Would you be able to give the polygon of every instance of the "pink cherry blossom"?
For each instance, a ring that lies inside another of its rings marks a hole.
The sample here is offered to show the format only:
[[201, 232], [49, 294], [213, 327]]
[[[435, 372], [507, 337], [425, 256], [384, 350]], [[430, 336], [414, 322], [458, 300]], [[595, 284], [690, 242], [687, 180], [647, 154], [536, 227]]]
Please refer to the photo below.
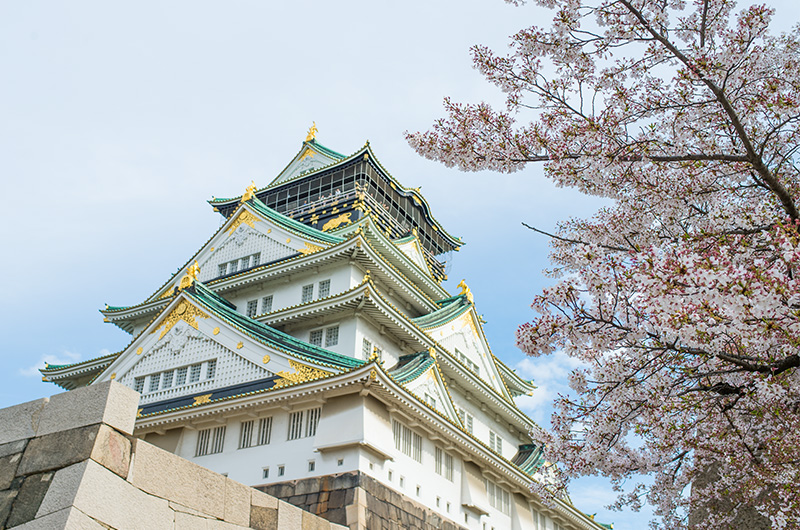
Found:
[[[552, 239], [553, 285], [534, 298], [532, 306], [539, 316], [517, 331], [518, 346], [529, 355], [545, 355], [560, 349], [585, 363], [569, 380], [577, 398], [560, 397], [548, 439], [550, 458], [559, 461], [563, 488], [569, 477], [595, 473], [610, 477], [621, 493], [616, 507], [654, 505], [661, 528], [737, 528], [745, 511], [754, 510], [777, 528], [800, 528], [800, 271], [800, 234], [798, 152], [800, 133], [800, 32], [774, 35], [768, 31], [772, 10], [760, 4], [737, 12], [732, 0], [539, 0], [556, 11], [550, 28], [529, 27], [512, 36], [511, 53], [502, 57], [479, 45], [472, 49], [475, 67], [507, 94], [506, 109], [444, 101], [447, 117], [436, 121], [429, 132], [407, 134], [408, 142], [422, 155], [462, 169], [513, 172], [532, 162], [543, 162], [546, 175], [560, 185], [609, 199], [610, 205], [589, 218], [562, 221]], [[534, 488], [544, 496], [561, 494], [559, 489], [540, 482]], [[651, 486], [637, 482], [642, 475], [651, 475]]]

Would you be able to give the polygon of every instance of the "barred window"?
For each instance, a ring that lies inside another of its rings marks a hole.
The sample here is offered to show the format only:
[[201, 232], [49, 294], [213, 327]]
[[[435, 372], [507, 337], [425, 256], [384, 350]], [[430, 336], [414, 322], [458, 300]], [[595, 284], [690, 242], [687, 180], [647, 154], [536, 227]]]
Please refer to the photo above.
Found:
[[331, 283], [329, 279], [319, 282], [318, 289], [318, 298], [324, 298], [330, 295], [330, 285]]
[[252, 438], [254, 425], [255, 421], [253, 420], [241, 422], [239, 442], [239, 449], [248, 448], [252, 446]]
[[502, 438], [493, 431], [489, 430], [489, 444], [490, 448], [497, 452], [497, 453], [502, 454]]
[[308, 437], [315, 436], [319, 421], [321, 413], [321, 408], [317, 408], [313, 409], [306, 410], [306, 419], [305, 436]]
[[247, 302], [246, 315], [251, 318], [255, 317], [257, 313], [258, 309], [258, 301], [257, 299], [255, 300], [251, 300]]
[[195, 457], [196, 456], [203, 456], [208, 454], [209, 442], [211, 434], [211, 429], [199, 430]]
[[226, 434], [226, 426], [221, 426], [213, 429], [213, 435], [212, 442], [209, 454], [220, 453], [223, 451], [225, 432]]
[[272, 417], [268, 417], [259, 419], [256, 445], [265, 445], [270, 443], [271, 437], [272, 421]]
[[172, 387], [173, 379], [174, 375], [174, 371], [171, 370], [163, 373], [162, 388], [166, 389]]
[[224, 276], [227, 272], [227, 270], [228, 264], [226, 263], [222, 264], [221, 263], [218, 267], [218, 275], [220, 276]]
[[487, 479], [486, 482], [487, 494], [490, 506], [500, 511], [505, 514], [511, 515], [510, 496], [509, 492]]
[[326, 329], [325, 332], [325, 347], [334, 346], [338, 344], [339, 329], [338, 326], [334, 326]]
[[273, 295], [269, 295], [262, 298], [262, 304], [261, 311], [262, 313], [266, 313], [272, 311], [273, 303]]
[[289, 425], [288, 440], [293, 440], [301, 438], [302, 434], [302, 429], [303, 411], [293, 412], [289, 414]]
[[144, 377], [137, 377], [139, 378], [135, 378], [134, 389], [137, 392], [141, 394], [143, 392], [145, 379]]
[[412, 431], [412, 430], [396, 420], [392, 420], [393, 433], [396, 449], [411, 457], [417, 461], [422, 463], [422, 439], [420, 435]]
[[289, 416], [289, 425], [288, 440], [292, 440], [307, 437], [315, 436], [317, 429], [321, 413], [321, 408], [315, 408], [302, 411], [292, 412]]
[[237, 272], [238, 268], [238, 263], [240, 262], [237, 260], [233, 260], [235, 261], [229, 262], [229, 268], [228, 272], [231, 273]]
[[259, 252], [252, 255], [252, 259], [251, 266], [255, 267], [256, 266], [260, 264], [260, 256], [261, 258], [260, 252]]
[[187, 376], [188, 367], [182, 367], [177, 369], [176, 374], [176, 386], [180, 386], [185, 384]]
[[158, 390], [160, 381], [160, 374], [154, 374], [150, 376], [149, 388], [149, 392], [153, 392], [157, 390]]
[[323, 330], [315, 330], [311, 332], [309, 341], [312, 345], [321, 347], [322, 345], [323, 334]]
[[453, 480], [453, 457], [438, 446], [435, 449], [435, 472], [440, 475], [444, 476], [448, 480], [452, 482]]
[[216, 366], [217, 362], [215, 358], [214, 360], [212, 360], [208, 361], [207, 368], [207, 379], [213, 379], [215, 375]]
[[246, 256], [246, 257], [240, 259], [240, 270], [244, 270], [250, 267], [250, 264], [251, 256]]
[[368, 339], [364, 338], [362, 344], [362, 353], [365, 359], [367, 359], [371, 356], [372, 350], [372, 345], [371, 343]]
[[311, 285], [306, 285], [302, 287], [301, 303], [305, 303], [309, 302], [313, 299], [313, 295], [314, 285], [310, 284]]
[[201, 364], [195, 364], [197, 365], [192, 365], [190, 368], [189, 382], [192, 383], [199, 381], [200, 376], [201, 372]]

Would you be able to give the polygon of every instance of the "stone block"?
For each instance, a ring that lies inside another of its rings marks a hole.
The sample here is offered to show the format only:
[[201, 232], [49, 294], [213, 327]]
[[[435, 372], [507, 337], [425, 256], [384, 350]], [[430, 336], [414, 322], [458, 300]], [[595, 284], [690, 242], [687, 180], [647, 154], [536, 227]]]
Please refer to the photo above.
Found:
[[324, 514], [325, 518], [332, 523], [336, 523], [340, 525], [346, 525], [347, 521], [345, 509], [344, 507], [339, 507], [341, 508], [330, 509]]
[[171, 500], [222, 520], [225, 514], [225, 477], [161, 449], [141, 440], [135, 439], [133, 447], [132, 466], [127, 480], [147, 493]]
[[326, 520], [318, 516], [305, 511], [302, 511], [302, 526], [303, 530], [330, 530], [330, 523]]
[[31, 521], [15, 528], [14, 530], [50, 530], [54, 529], [75, 530], [108, 530], [73, 506]]
[[104, 423], [126, 434], [132, 434], [138, 408], [139, 394], [133, 390], [119, 383], [111, 381], [81, 388], [52, 396], [42, 412], [37, 431], [38, 436], [100, 423]]
[[251, 488], [251, 505], [253, 506], [269, 508], [273, 509], [277, 509], [278, 505], [278, 500], [272, 496], [257, 490]]
[[15, 453], [4, 457], [0, 457], [0, 490], [5, 490], [9, 488], [15, 477], [17, 468], [22, 455], [19, 453]]
[[53, 479], [53, 473], [41, 473], [26, 477], [19, 490], [14, 501], [12, 509], [6, 523], [8, 527], [18, 526], [34, 519]]
[[33, 439], [28, 443], [17, 471], [17, 475], [25, 475], [63, 468], [73, 464], [90, 458], [101, 425], [93, 425], [59, 432], [53, 433]]
[[130, 465], [131, 451], [131, 442], [127, 437], [106, 425], [101, 425], [91, 454], [91, 459], [107, 468], [123, 478], [127, 478]]
[[312, 493], [317, 493], [320, 489], [319, 479], [310, 478], [299, 481], [296, 485], [294, 495], [304, 495]]
[[207, 530], [208, 527], [206, 518], [197, 515], [181, 512], [175, 512], [174, 517], [174, 530]]
[[346, 489], [353, 488], [359, 485], [359, 481], [357, 473], [344, 473], [335, 477], [334, 477], [331, 489], [335, 490], [340, 489]]
[[228, 478], [225, 478], [225, 492], [224, 521], [238, 525], [248, 527], [250, 523], [251, 490], [252, 488]]
[[39, 426], [42, 413], [48, 402], [48, 398], [43, 398], [2, 409], [0, 409], [0, 444], [4, 445], [10, 442], [14, 442], [35, 437]]
[[275, 509], [267, 507], [255, 505], [251, 506], [250, 515], [250, 528], [257, 530], [278, 530], [278, 516], [277, 501]]
[[277, 528], [281, 530], [298, 530], [302, 529], [302, 518], [303, 510], [283, 501], [278, 501], [278, 519]]
[[[174, 522], [174, 512], [169, 508], [168, 501], [146, 494], [111, 471], [91, 460], [87, 460], [56, 472], [53, 482], [39, 509], [38, 516], [43, 516], [67, 507], [73, 506], [92, 518], [108, 526], [120, 529], [143, 528], [171, 528]], [[164, 469], [164, 475], [169, 475], [169, 469]]]
[[201, 512], [192, 508], [187, 507], [175, 502], [169, 501], [168, 500], [168, 504], [171, 509], [176, 512], [184, 513], [192, 515], [204, 516], [205, 515]]
[[6, 528], [5, 524], [11, 512], [12, 506], [18, 492], [17, 490], [6, 490], [4, 491], [0, 491], [0, 528]]
[[22, 453], [24, 450], [28, 442], [28, 438], [11, 442], [0, 445], [0, 457], [4, 457], [18, 453]]

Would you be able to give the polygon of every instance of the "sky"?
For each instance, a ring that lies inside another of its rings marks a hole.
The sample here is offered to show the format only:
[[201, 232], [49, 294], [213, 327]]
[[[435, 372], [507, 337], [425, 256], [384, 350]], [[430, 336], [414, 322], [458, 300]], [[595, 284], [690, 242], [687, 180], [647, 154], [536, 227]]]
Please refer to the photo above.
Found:
[[[567, 391], [566, 378], [574, 364], [562, 354], [542, 359], [528, 358], [513, 345], [515, 328], [534, 316], [529, 305], [535, 294], [552, 281], [541, 272], [548, 267], [548, 240], [522, 226], [523, 222], [548, 231], [564, 218], [590, 216], [601, 202], [552, 185], [536, 165], [511, 175], [461, 172], [419, 157], [404, 141], [404, 131], [426, 130], [443, 112], [441, 99], [502, 104], [502, 95], [471, 67], [469, 46], [482, 43], [502, 52], [510, 35], [531, 24], [546, 25], [552, 14], [532, 6], [515, 7], [497, 0], [287, 2], [237, 1], [45, 2], [0, 2], [0, 180], [5, 198], [0, 227], [4, 251], [0, 260], [0, 408], [59, 392], [58, 387], [40, 381], [42, 364], [77, 362], [120, 350], [131, 337], [111, 324], [104, 324], [98, 310], [105, 305], [134, 305], [149, 295], [194, 253], [219, 226], [221, 217], [205, 202], [213, 196], [238, 196], [252, 180], [261, 188], [270, 182], [298, 151], [309, 127], [316, 121], [319, 142], [344, 154], [354, 153], [368, 140], [381, 164], [406, 187], [419, 187], [443, 226], [466, 243], [452, 258], [446, 287], [453, 293], [463, 277], [472, 290], [494, 353], [539, 387], [519, 404], [540, 426], [549, 426], [553, 397]], [[652, 512], [611, 512], [603, 507], [615, 499], [605, 480], [590, 478], [574, 481], [570, 494], [578, 507], [619, 530], [644, 528]], [[781, 30], [797, 17], [783, 17]]]

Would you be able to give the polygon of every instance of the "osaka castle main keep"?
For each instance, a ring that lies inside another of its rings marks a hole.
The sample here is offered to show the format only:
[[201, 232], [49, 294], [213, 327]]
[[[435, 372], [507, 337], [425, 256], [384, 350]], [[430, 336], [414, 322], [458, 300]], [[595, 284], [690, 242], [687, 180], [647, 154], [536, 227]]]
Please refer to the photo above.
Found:
[[417, 189], [405, 188], [381, 166], [368, 143], [348, 157], [319, 144], [314, 126], [294, 158], [266, 187], [249, 186], [241, 197], [210, 200], [210, 205], [223, 219], [221, 226], [165, 283], [137, 305], [104, 307], [103, 319], [131, 335], [131, 342], [118, 353], [69, 365], [46, 365], [42, 378], [68, 390], [113, 379], [141, 393], [135, 435], [162, 448], [354, 530], [393, 528], [504, 530], [608, 530], [563, 497], [546, 506], [531, 489], [531, 484], [553, 479], [539, 440], [541, 429], [516, 406], [514, 399], [535, 389], [491, 353], [471, 289], [462, 281], [456, 294], [445, 291], [443, 257], [463, 245], [433, 217], [431, 207]]

